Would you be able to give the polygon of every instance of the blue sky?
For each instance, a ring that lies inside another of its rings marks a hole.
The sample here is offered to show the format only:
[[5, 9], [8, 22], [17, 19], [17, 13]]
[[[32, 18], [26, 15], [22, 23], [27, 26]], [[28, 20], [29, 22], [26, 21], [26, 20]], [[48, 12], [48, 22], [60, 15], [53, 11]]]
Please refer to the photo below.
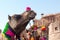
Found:
[[[46, 14], [59, 13], [60, 11], [60, 0], [0, 0], [0, 29], [2, 29], [3, 30], [7, 21], [8, 21], [8, 15], [16, 14], [20, 14], [24, 12], [26, 7], [28, 6], [32, 8], [32, 10], [34, 10], [37, 14], [36, 19], [40, 19], [41, 17], [41, 13], [44, 13], [46, 16]], [[29, 27], [28, 25], [27, 29]]]

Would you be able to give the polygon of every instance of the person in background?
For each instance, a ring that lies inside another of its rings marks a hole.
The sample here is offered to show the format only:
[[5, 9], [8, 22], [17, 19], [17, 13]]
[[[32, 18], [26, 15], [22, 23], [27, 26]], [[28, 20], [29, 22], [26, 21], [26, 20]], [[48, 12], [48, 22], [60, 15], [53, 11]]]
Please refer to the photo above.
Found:
[[30, 33], [28, 29], [26, 35], [27, 40], [30, 40]]
[[20, 40], [26, 40], [23, 34], [20, 35]]
[[2, 31], [0, 28], [0, 40], [3, 40]]
[[39, 40], [46, 40], [46, 37], [40, 37]]
[[31, 39], [29, 40], [35, 40], [33, 35], [31, 35]]

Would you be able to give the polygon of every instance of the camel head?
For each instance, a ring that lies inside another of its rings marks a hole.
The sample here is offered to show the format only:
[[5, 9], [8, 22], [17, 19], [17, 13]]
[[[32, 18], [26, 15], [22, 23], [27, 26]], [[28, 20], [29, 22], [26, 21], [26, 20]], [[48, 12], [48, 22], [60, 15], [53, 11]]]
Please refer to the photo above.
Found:
[[26, 27], [30, 20], [34, 19], [36, 15], [36, 13], [32, 10], [28, 10], [30, 11], [26, 11], [21, 14], [15, 14], [11, 16], [8, 15], [9, 23], [9, 24], [11, 27], [16, 33], [16, 34], [20, 34]]

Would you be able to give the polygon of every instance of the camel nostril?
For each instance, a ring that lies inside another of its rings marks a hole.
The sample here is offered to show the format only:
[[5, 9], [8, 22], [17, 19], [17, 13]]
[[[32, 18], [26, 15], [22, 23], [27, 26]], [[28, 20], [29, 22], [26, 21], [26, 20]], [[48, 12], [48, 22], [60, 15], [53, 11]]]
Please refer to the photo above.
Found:
[[37, 15], [35, 12], [35, 17]]

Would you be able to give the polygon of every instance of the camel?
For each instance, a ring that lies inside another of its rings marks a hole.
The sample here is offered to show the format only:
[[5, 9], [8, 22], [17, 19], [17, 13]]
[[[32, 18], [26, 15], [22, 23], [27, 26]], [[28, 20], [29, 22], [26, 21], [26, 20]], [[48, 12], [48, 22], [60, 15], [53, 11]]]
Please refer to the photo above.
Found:
[[[20, 35], [22, 31], [25, 30], [25, 29], [28, 23], [30, 22], [30, 20], [33, 20], [35, 18], [36, 15], [36, 13], [32, 10], [31, 9], [27, 8], [28, 10], [25, 11], [25, 12], [22, 13], [22, 14], [15, 14], [11, 16], [8, 15], [8, 19], [10, 20], [7, 22], [6, 26], [7, 26], [7, 28], [5, 27], [5, 28], [3, 32], [4, 35], [6, 36], [4, 38], [6, 38], [6, 40], [15, 40], [14, 37], [16, 35], [17, 38], [18, 40], [20, 38]], [[4, 40], [5, 40], [5, 39]]]

